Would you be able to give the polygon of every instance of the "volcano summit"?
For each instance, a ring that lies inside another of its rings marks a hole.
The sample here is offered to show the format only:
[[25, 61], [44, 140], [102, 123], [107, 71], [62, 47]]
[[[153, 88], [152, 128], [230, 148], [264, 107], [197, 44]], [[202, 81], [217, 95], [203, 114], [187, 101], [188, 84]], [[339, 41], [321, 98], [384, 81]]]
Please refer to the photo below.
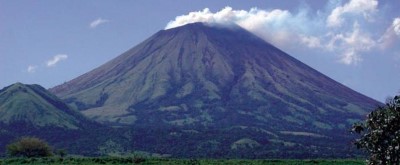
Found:
[[55, 94], [90, 118], [109, 125], [126, 126], [143, 131], [137, 131], [134, 148], [151, 152], [163, 153], [186, 157], [195, 156], [220, 157], [241, 155], [245, 157], [291, 157], [296, 158], [309, 157], [347, 157], [354, 153], [350, 143], [351, 138], [348, 130], [354, 122], [360, 120], [380, 103], [352, 90], [322, 74], [247, 31], [237, 26], [228, 27], [212, 26], [201, 23], [195, 23], [167, 30], [161, 30], [140, 44], [105, 64], [68, 82], [50, 89]]

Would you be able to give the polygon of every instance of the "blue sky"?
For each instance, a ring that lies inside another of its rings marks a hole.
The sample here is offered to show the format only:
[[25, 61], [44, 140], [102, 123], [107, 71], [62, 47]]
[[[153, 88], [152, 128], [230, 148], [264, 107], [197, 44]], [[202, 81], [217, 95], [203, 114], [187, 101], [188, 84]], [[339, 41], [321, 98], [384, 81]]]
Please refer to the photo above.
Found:
[[241, 1], [237, 0], [229, 1], [221, 0], [217, 1], [183, 0], [168, 1], [160, 0], [114, 1], [94, 1], [64, 0], [56, 1], [44, 0], [40, 1], [0, 0], [0, 77], [0, 88], [4, 87], [16, 82], [32, 84], [39, 84], [47, 88], [63, 83], [91, 70], [124, 52], [160, 30], [198, 21], [214, 23], [236, 23], [257, 35], [298, 59], [335, 80], [355, 90], [380, 101], [384, 101], [388, 97], [399, 93], [400, 89], [400, 12], [400, 2], [391, 0], [339, 0], [325, 1], [315, 0], [283, 1], [279, 0]]

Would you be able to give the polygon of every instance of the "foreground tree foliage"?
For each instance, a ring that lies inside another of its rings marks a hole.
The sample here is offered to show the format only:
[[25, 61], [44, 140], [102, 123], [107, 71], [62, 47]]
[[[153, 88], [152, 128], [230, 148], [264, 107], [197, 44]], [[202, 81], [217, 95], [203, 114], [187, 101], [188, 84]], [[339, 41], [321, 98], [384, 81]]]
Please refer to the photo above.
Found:
[[7, 146], [7, 152], [10, 156], [21, 157], [29, 157], [27, 158], [34, 157], [45, 157], [50, 156], [52, 155], [51, 148], [46, 142], [40, 139], [32, 137], [23, 137], [15, 142], [8, 145]]
[[385, 106], [378, 108], [369, 114], [367, 120], [363, 123], [358, 123], [353, 126], [353, 131], [361, 135], [361, 138], [356, 140], [355, 145], [356, 143], [357, 148], [364, 149], [369, 153], [369, 164], [400, 164], [400, 96], [395, 96], [394, 98], [388, 100]]

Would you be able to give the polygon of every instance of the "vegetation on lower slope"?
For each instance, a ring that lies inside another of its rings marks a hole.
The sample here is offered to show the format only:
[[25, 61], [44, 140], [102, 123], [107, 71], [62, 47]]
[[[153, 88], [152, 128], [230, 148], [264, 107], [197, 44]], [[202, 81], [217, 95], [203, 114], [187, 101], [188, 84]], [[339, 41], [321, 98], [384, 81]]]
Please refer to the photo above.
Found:
[[349, 160], [345, 159], [341, 160], [280, 160], [271, 160], [267, 159], [265, 160], [257, 159], [259, 160], [236, 159], [166, 159], [152, 158], [124, 157], [71, 157], [62, 159], [57, 157], [51, 157], [49, 158], [18, 158], [0, 159], [0, 165], [19, 165], [23, 164], [38, 165], [48, 164], [55, 165], [69, 164], [70, 165], [94, 165], [109, 164], [130, 165], [134, 164], [151, 165], [161, 164], [166, 165], [207, 165], [211, 164], [216, 165], [234, 165], [238, 164], [255, 165], [311, 165], [317, 164], [322, 165], [329, 165], [333, 164], [338, 165], [362, 165], [366, 162], [362, 160]]
[[[5, 130], [4, 134], [0, 133], [0, 154], [5, 152], [5, 146], [14, 140], [22, 136], [34, 136], [45, 140], [52, 146], [57, 149], [64, 149], [71, 154], [89, 156], [120, 155], [137, 151], [142, 151], [152, 154], [157, 154], [174, 158], [207, 158], [218, 159], [222, 158], [255, 159], [278, 158], [286, 159], [345, 158], [352, 158], [362, 155], [356, 152], [356, 147], [351, 145], [351, 138], [347, 139], [347, 143], [340, 142], [343, 138], [337, 139], [328, 137], [310, 136], [304, 133], [290, 132], [297, 135], [285, 134], [286, 132], [276, 135], [265, 130], [260, 130], [256, 127], [241, 127], [235, 126], [224, 129], [216, 129], [201, 127], [200, 126], [195, 129], [188, 127], [171, 127], [158, 125], [158, 128], [150, 128], [138, 126], [134, 128], [111, 128], [103, 127], [81, 130], [64, 130], [56, 128], [51, 128], [37, 129], [24, 125], [2, 126], [0, 123], [0, 129]], [[329, 138], [329, 143], [320, 139]], [[18, 132], [12, 131], [19, 128]]]
[[[44, 140], [57, 149], [64, 149], [69, 153], [77, 155], [90, 156], [123, 155], [137, 151], [174, 158], [245, 159], [255, 159], [278, 158], [290, 159], [341, 158], [354, 158], [360, 155], [350, 143], [353, 138], [348, 132], [344, 132], [345, 126], [338, 128], [324, 126], [322, 122], [316, 125], [329, 128], [319, 130], [303, 127], [297, 123], [293, 123], [283, 126], [280, 120], [267, 119], [268, 116], [258, 115], [261, 120], [268, 121], [268, 124], [253, 121], [256, 114], [241, 110], [223, 111], [211, 108], [215, 106], [212, 102], [200, 112], [193, 111], [194, 115], [206, 119], [211, 123], [191, 123], [189, 119], [195, 119], [180, 111], [175, 112], [176, 107], [167, 107], [158, 112], [141, 110], [135, 112], [139, 116], [146, 116], [138, 118], [135, 125], [114, 128], [94, 123], [77, 112], [71, 109], [59, 99], [38, 85], [26, 85], [18, 83], [0, 90], [0, 155], [5, 155], [5, 146], [14, 140], [26, 136], [33, 136]], [[159, 119], [173, 121], [176, 124], [166, 124]], [[279, 113], [273, 110], [261, 109], [259, 111], [270, 111], [278, 116]], [[31, 118], [16, 118], [29, 113]], [[45, 116], [54, 120], [48, 120], [33, 116]], [[51, 124], [56, 119], [64, 122], [57, 124]], [[32, 103], [35, 107], [29, 104], [22, 107], [25, 103]], [[142, 107], [134, 107], [134, 109], [146, 109]], [[215, 113], [213, 119], [208, 115]], [[241, 108], [251, 107], [251, 103], [248, 105]], [[7, 120], [1, 120], [5, 115]]]
[[[83, 165], [117, 164], [121, 165], [144, 164], [142, 165], [150, 164], [155, 165], [153, 164], [173, 165], [177, 164], [188, 165], [207, 165], [211, 164], [216, 165], [222, 165], [226, 164], [233, 165], [237, 164], [256, 165], [295, 165], [300, 164], [304, 165], [315, 164], [326, 165], [330, 164], [347, 165], [353, 165], [364, 164], [364, 160], [348, 159], [302, 159], [304, 160], [296, 159], [211, 159], [207, 157], [199, 159], [188, 159], [166, 158], [165, 155], [158, 155], [141, 152], [134, 152], [130, 154], [125, 154], [125, 156], [88, 157], [84, 157], [75, 155], [67, 155], [65, 150], [55, 150], [55, 155], [52, 153], [51, 148], [55, 149], [49, 145], [44, 140], [32, 137], [24, 137], [12, 143], [7, 146], [7, 157], [0, 158], [0, 165], [19, 165], [23, 164], [38, 165], [47, 165], [45, 164], [56, 165], [66, 164], [73, 165]], [[256, 142], [250, 139], [243, 139], [235, 142], [235, 150], [251, 151], [243, 147], [247, 145], [252, 148], [256, 147]], [[112, 143], [111, 145], [116, 145], [116, 143]]]

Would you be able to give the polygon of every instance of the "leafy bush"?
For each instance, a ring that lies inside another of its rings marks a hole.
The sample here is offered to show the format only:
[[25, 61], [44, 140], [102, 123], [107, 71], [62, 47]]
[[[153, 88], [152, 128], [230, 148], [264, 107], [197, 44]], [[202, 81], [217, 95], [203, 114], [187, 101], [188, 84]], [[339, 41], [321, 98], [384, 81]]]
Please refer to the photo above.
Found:
[[365, 149], [369, 154], [369, 164], [400, 164], [400, 96], [397, 96], [392, 99], [388, 100], [385, 106], [377, 108], [377, 109], [369, 114], [367, 120], [363, 123], [358, 123], [353, 126], [353, 132], [361, 134], [361, 138], [356, 140], [355, 144], [358, 148]]
[[62, 158], [64, 158], [67, 154], [66, 150], [64, 149], [60, 149], [56, 151], [56, 154]]
[[8, 145], [7, 146], [7, 152], [10, 156], [19, 157], [29, 157], [27, 158], [34, 157], [45, 157], [50, 156], [52, 155], [51, 148], [46, 142], [40, 139], [32, 137], [23, 137], [15, 142]]
[[138, 155], [134, 155], [133, 159], [133, 163], [135, 164], [139, 164], [145, 161], [146, 159], [143, 157]]

